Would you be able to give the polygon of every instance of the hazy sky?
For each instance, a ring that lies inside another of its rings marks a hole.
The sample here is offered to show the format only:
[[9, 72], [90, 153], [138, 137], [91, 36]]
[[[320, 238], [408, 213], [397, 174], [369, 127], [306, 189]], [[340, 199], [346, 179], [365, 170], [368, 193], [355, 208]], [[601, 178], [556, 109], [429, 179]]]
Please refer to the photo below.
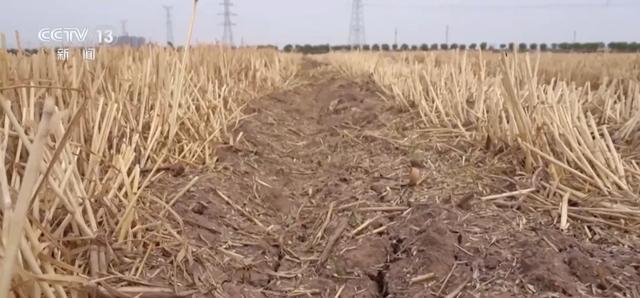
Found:
[[[578, 41], [640, 41], [640, 0], [421, 0], [364, 0], [367, 43], [393, 43], [395, 27], [399, 32], [399, 42], [412, 44], [444, 42], [446, 25], [450, 28], [449, 41], [463, 43], [486, 41], [490, 43], [523, 42], [553, 42], [572, 41], [575, 29]], [[6, 32], [10, 46], [14, 44], [14, 31], [18, 30], [26, 47], [39, 46], [37, 32], [44, 27], [74, 26], [81, 27], [112, 26], [118, 34], [121, 30], [120, 20], [127, 19], [127, 31], [132, 35], [144, 36], [149, 40], [164, 43], [166, 34], [164, 4], [173, 6], [173, 24], [176, 43], [181, 44], [185, 40], [191, 8], [191, 0], [0, 0], [0, 32]], [[236, 44], [242, 40], [249, 44], [275, 44], [282, 46], [288, 43], [322, 43], [343, 44], [347, 42], [352, 0], [233, 0], [235, 16], [233, 20], [237, 25], [234, 30]], [[193, 42], [214, 42], [222, 36], [221, 0], [199, 0]]]

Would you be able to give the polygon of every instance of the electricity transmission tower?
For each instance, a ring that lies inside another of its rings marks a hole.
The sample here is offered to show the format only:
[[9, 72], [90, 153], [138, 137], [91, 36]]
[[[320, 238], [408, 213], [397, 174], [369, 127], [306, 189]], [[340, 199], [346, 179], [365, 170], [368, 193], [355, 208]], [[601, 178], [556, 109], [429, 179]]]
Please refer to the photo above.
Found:
[[446, 25], [445, 32], [445, 44], [447, 44], [448, 46], [449, 42], [449, 25]]
[[128, 21], [126, 20], [121, 20], [121, 26], [122, 36], [128, 36], [128, 33], [126, 27]]
[[231, 16], [237, 15], [231, 12], [231, 6], [233, 6], [230, 0], [225, 0], [220, 4], [224, 7], [224, 12], [220, 15], [224, 16], [223, 24], [224, 28], [222, 40], [223, 44], [225, 44], [232, 47], [234, 43], [233, 38], [233, 33], [232, 28], [235, 24], [231, 20]]
[[398, 43], [398, 30], [396, 26], [394, 33], [394, 45], [397, 45]]
[[349, 44], [353, 47], [359, 47], [366, 44], [365, 33], [364, 14], [364, 10], [362, 0], [353, 0], [352, 8], [352, 12], [350, 24], [349, 39]]
[[172, 45], [174, 44], [174, 40], [172, 24], [171, 11], [172, 7], [170, 6], [166, 6], [166, 5], [162, 7], [166, 10], [166, 40], [168, 44]]

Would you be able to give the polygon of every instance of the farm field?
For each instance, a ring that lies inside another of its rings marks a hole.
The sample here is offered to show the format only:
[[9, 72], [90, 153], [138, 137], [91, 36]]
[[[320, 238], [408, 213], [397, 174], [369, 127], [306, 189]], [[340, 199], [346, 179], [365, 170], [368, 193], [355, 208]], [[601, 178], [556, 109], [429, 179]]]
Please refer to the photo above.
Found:
[[74, 58], [62, 64], [50, 51], [29, 55], [0, 53], [0, 135], [2, 214], [0, 296], [19, 297], [614, 297], [640, 297], [640, 54], [483, 53], [478, 51], [407, 53], [340, 52], [306, 56], [266, 50], [195, 47], [181, 51], [157, 47], [101, 49], [93, 63]]

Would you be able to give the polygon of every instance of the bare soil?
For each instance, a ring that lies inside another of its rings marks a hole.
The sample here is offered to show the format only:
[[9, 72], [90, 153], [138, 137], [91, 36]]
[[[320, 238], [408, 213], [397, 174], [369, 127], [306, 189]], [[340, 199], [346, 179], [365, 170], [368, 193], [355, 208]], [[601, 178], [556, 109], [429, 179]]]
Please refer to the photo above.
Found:
[[[182, 220], [182, 232], [188, 236], [188, 248], [180, 255], [166, 258], [189, 259], [172, 282], [180, 289], [198, 289], [197, 297], [279, 297], [284, 296], [357, 297], [640, 297], [640, 246], [633, 236], [597, 224], [573, 222], [567, 231], [560, 230], [558, 211], [534, 212], [515, 198], [507, 198], [500, 204], [479, 200], [482, 196], [531, 187], [531, 178], [516, 173], [508, 154], [495, 155], [476, 145], [445, 137], [444, 133], [422, 128], [414, 112], [404, 111], [382, 99], [373, 85], [347, 81], [326, 67], [307, 60], [303, 75], [307, 83], [298, 88], [251, 101], [245, 111], [247, 115], [231, 132], [233, 141], [219, 146], [215, 170], [188, 168], [174, 176], [166, 175], [152, 187], [157, 194], [172, 194], [199, 178], [173, 206]], [[412, 166], [422, 179], [414, 186], [409, 178]]]

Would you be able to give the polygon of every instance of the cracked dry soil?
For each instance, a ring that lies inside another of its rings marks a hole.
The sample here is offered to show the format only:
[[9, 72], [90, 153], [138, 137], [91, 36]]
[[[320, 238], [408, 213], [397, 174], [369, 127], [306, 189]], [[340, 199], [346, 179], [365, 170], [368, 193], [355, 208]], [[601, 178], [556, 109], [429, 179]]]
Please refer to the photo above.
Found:
[[[513, 190], [526, 178], [517, 175], [508, 162], [496, 162], [493, 155], [465, 142], [439, 139], [422, 130], [414, 113], [401, 110], [380, 98], [374, 85], [346, 81], [326, 67], [307, 61], [302, 74], [308, 82], [300, 87], [251, 101], [245, 111], [246, 116], [232, 131], [233, 143], [219, 145], [215, 170], [189, 169], [179, 177], [164, 177], [155, 192], [170, 193], [182, 188], [196, 176], [201, 177], [173, 207], [184, 220], [184, 232], [195, 247], [190, 255], [193, 260], [180, 286], [201, 289], [200, 297], [285, 297], [289, 296], [344, 297], [599, 297], [634, 297], [640, 289], [640, 262], [638, 242], [613, 241], [625, 235], [589, 224], [591, 239], [584, 235], [582, 224], [567, 232], [559, 231], [552, 213], [525, 212], [524, 208], [502, 208], [477, 200], [482, 195]], [[410, 163], [419, 168], [424, 180], [417, 186], [407, 186]]]

